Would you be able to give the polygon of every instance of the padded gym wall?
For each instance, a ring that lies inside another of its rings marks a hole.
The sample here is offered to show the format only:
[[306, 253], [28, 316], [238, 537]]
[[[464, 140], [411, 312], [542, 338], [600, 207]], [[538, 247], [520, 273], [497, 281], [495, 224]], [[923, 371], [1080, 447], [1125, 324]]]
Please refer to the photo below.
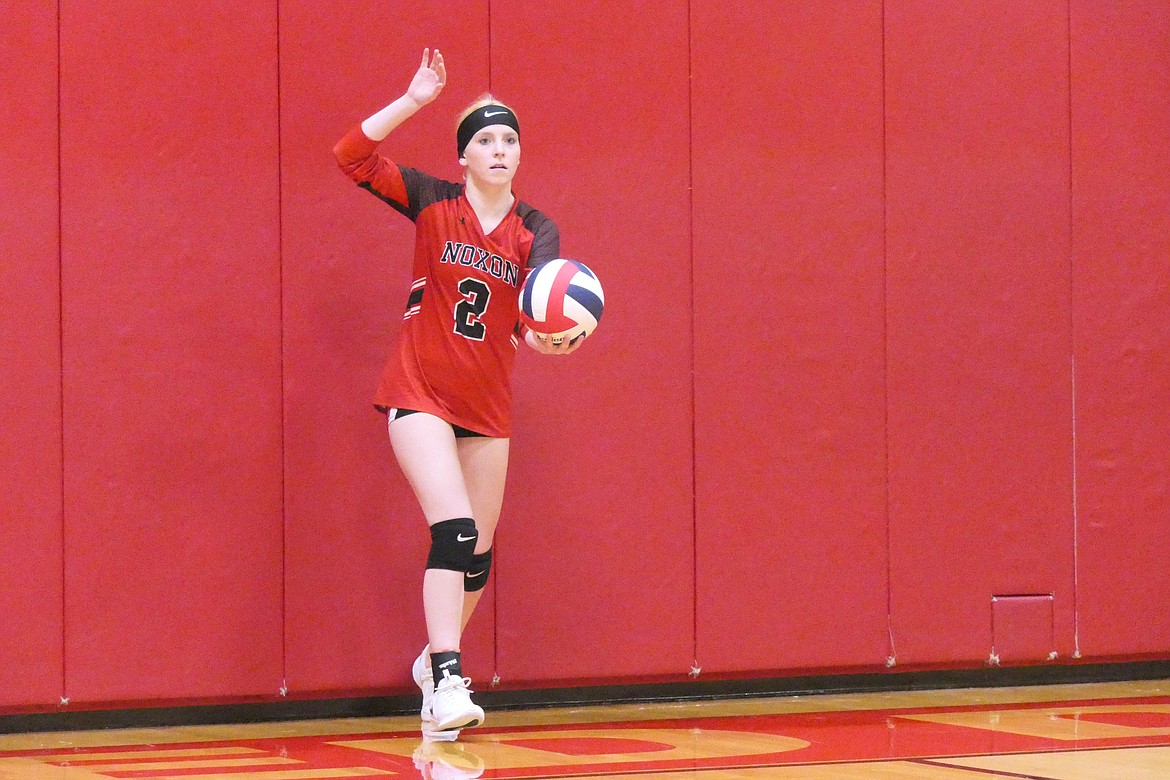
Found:
[[61, 2], [61, 202], [65, 551], [65, 695], [76, 704], [274, 694], [280, 686], [282, 659], [281, 556], [281, 381], [275, 18], [272, 6], [219, 1], [186, 6], [121, 2]]
[[[935, 3], [924, 0], [886, 1], [886, 158], [889, 489], [891, 624], [898, 664], [976, 664], [992, 658], [992, 598], [998, 595], [1052, 595], [1057, 651], [1067, 659], [1073, 649], [1073, 584], [1070, 291], [1068, 204], [1068, 25], [1066, 4], [1058, 0]], [[1051, 636], [1054, 626], [1023, 627]]]
[[[456, 181], [461, 174], [453, 146], [455, 115], [488, 87], [487, 2], [449, 4], [371, 2], [347, 4], [344, 13], [322, 13], [319, 2], [280, 3], [283, 254], [285, 314], [285, 376], [287, 679], [289, 694], [412, 687], [408, 668], [426, 640], [421, 601], [422, 570], [430, 540], [423, 517], [391, 454], [383, 416], [372, 407], [373, 394], [400, 323], [409, 290], [415, 227], [408, 219], [343, 177], [330, 150], [345, 132], [403, 92], [426, 47], [438, 47], [448, 63], [449, 80], [440, 99], [400, 127], [379, 150], [392, 159]], [[467, 672], [477, 680], [490, 679], [493, 669], [492, 593], [489, 589], [467, 637]]]
[[429, 537], [370, 399], [405, 306], [414, 226], [342, 177], [330, 152], [341, 134], [402, 91], [426, 45], [444, 50], [452, 76], [442, 99], [395, 132], [389, 154], [455, 180], [454, 114], [488, 87], [519, 111], [525, 151], [516, 191], [559, 223], [563, 252], [596, 268], [610, 297], [602, 328], [580, 352], [562, 361], [519, 351], [512, 466], [490, 589], [464, 643], [476, 688], [679, 680], [697, 662], [700, 678], [902, 668], [1032, 663], [1170, 656], [1166, 566], [1170, 225], [1170, 4], [1123, 0], [796, 0], [778, 3], [489, 2], [204, 4], [199, 7], [64, 0], [59, 4], [21, 0], [0, 35], [5, 60], [23, 63], [0, 76], [9, 128], [0, 140], [5, 206], [0, 218], [4, 513], [0, 527], [0, 711], [114, 706], [414, 692], [408, 669], [424, 635], [419, 586]]
[[757, 7], [729, 8], [726, 3], [692, 1], [692, 132], [695, 342], [695, 483], [697, 660], [705, 673], [881, 666], [887, 658], [882, 225], [882, 2], [853, 3], [849, 14], [812, 0], [771, 6], [762, 25]]
[[583, 261], [597, 272], [608, 293], [605, 319], [594, 337], [568, 359], [548, 359], [522, 347], [515, 379], [517, 420], [509, 485], [499, 538], [497, 666], [503, 685], [542, 685], [553, 681], [632, 680], [685, 675], [693, 662], [693, 559], [691, 445], [688, 165], [686, 2], [642, 4], [635, 14], [620, 0], [584, 4], [570, 0], [540, 3], [492, 0], [491, 7], [491, 87], [520, 111], [524, 156], [517, 190], [556, 221], [562, 235], [562, 254]]
[[[369, 33], [358, 45], [338, 46], [347, 24], [323, 25], [315, 4], [281, 4], [281, 33], [286, 327], [285, 362], [288, 542], [288, 692], [409, 686], [408, 665], [425, 639], [419, 593], [428, 537], [414, 500], [399, 473], [369, 398], [398, 327], [408, 285], [413, 225], [345, 180], [331, 161], [321, 169], [320, 158], [348, 128], [398, 95], [425, 46], [444, 51], [450, 79], [441, 99], [402, 126], [382, 150], [394, 159], [455, 180], [462, 175], [451, 146], [455, 115], [489, 87], [518, 110], [524, 132], [524, 162], [516, 182], [520, 196], [548, 213], [561, 227], [563, 253], [592, 264], [608, 287], [624, 291], [606, 313], [606, 328], [571, 361], [544, 360], [522, 347], [515, 376], [517, 430], [492, 582], [464, 644], [471, 676], [516, 685], [543, 681], [686, 672], [692, 660], [689, 385], [690, 345], [685, 337], [661, 346], [656, 361], [643, 361], [639, 342], [669, 330], [685, 333], [686, 303], [661, 310], [657, 298], [686, 302], [689, 297], [685, 123], [662, 116], [660, 128], [645, 125], [639, 98], [649, 88], [673, 105], [686, 104], [686, 6], [648, 14], [621, 33], [623, 48], [665, 64], [652, 85], [619, 62], [563, 61], [563, 52], [609, 45], [617, 34], [606, 20], [620, 8], [583, 10], [573, 3], [530, 5], [495, 2], [489, 21], [486, 4], [411, 9], [377, 3], [352, 11]], [[688, 575], [636, 594], [628, 586], [646, 566]], [[662, 529], [659, 544], [632, 557], [622, 551], [640, 549], [646, 524]], [[664, 280], [644, 256], [672, 257], [677, 272]], [[560, 46], [532, 48], [529, 35], [535, 25]], [[580, 203], [605, 203], [606, 219]], [[654, 501], [629, 500], [650, 485]], [[601, 457], [619, 447], [629, 451], [620, 460]], [[664, 241], [660, 224], [682, 226]], [[565, 633], [580, 637], [570, 648], [559, 645]], [[645, 401], [646, 388], [657, 388], [654, 404]], [[590, 587], [575, 587], [589, 571]], [[495, 627], [496, 593], [502, 625]], [[612, 186], [618, 170], [627, 184]]]
[[58, 206], [56, 2], [22, 0], [9, 5], [0, 32], [0, 54], [4, 62], [22, 65], [0, 69], [0, 93], [5, 99], [4, 133], [0, 134], [0, 190], [5, 195], [0, 215], [0, 375], [0, 400], [3, 410], [0, 438], [0, 469], [3, 497], [0, 501], [0, 688], [0, 705], [56, 703], [60, 695], [62, 670], [61, 499]]
[[1164, 607], [1170, 588], [1170, 534], [1170, 470], [1165, 447], [1170, 438], [1170, 152], [1170, 3], [1079, 1], [1072, 2], [1072, 201], [1077, 425], [1078, 623], [1081, 654], [1088, 658], [1165, 655], [1170, 647], [1170, 615]]

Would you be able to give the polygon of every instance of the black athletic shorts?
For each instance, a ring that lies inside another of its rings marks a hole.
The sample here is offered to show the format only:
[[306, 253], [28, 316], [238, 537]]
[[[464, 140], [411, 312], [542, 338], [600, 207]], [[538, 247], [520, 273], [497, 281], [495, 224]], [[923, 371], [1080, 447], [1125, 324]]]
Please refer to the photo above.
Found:
[[[388, 422], [413, 414], [419, 413], [418, 410], [395, 408], [390, 408], [380, 407], [378, 408], [388, 414]], [[486, 435], [466, 428], [461, 426], [449, 423], [453, 430], [456, 438], [486, 437]]]

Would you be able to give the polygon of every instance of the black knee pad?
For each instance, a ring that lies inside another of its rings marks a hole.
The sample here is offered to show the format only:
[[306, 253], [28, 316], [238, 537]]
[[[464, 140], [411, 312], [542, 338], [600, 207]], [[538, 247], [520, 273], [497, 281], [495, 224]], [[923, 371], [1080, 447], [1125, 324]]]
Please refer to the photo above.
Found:
[[492, 551], [490, 548], [483, 553], [474, 555], [469, 570], [465, 573], [464, 586], [465, 592], [474, 592], [482, 590], [486, 585], [491, 566], [492, 556]]
[[432, 540], [426, 568], [450, 570], [466, 573], [471, 566], [478, 535], [474, 521], [470, 518], [457, 518], [436, 523], [430, 529]]

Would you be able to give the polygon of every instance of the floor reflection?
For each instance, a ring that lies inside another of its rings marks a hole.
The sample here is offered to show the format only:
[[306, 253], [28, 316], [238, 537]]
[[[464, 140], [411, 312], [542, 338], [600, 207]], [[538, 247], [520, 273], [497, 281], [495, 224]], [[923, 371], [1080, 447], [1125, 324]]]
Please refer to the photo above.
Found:
[[415, 766], [423, 780], [474, 780], [481, 777], [486, 767], [484, 760], [478, 755], [470, 744], [463, 742], [443, 742], [423, 739], [415, 749], [412, 758]]

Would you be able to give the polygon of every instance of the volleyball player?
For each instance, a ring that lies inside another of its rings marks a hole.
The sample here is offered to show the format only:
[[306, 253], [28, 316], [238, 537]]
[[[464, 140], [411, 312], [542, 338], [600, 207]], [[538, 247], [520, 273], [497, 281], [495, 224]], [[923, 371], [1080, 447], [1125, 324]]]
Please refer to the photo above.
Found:
[[553, 221], [516, 197], [511, 187], [520, 159], [520, 125], [513, 110], [486, 94], [461, 113], [456, 130], [458, 162], [464, 169], [463, 183], [450, 182], [391, 161], [378, 152], [379, 145], [396, 127], [439, 96], [447, 80], [442, 53], [424, 50], [421, 64], [404, 94], [345, 134], [333, 150], [342, 169], [351, 179], [415, 222], [416, 234], [411, 287], [397, 345], [384, 368], [374, 404], [387, 415], [389, 436], [394, 454], [418, 501], [430, 529], [431, 544], [422, 586], [428, 644], [413, 665], [413, 676], [423, 693], [422, 732], [429, 739], [454, 740], [461, 729], [482, 724], [485, 713], [470, 699], [470, 681], [462, 674], [460, 642], [463, 630], [480, 599], [490, 571], [493, 538], [502, 505], [511, 430], [511, 373], [519, 338], [544, 354], [568, 354], [582, 342], [555, 344], [523, 335], [518, 320], [518, 294], [527, 268], [559, 256], [559, 233]]

